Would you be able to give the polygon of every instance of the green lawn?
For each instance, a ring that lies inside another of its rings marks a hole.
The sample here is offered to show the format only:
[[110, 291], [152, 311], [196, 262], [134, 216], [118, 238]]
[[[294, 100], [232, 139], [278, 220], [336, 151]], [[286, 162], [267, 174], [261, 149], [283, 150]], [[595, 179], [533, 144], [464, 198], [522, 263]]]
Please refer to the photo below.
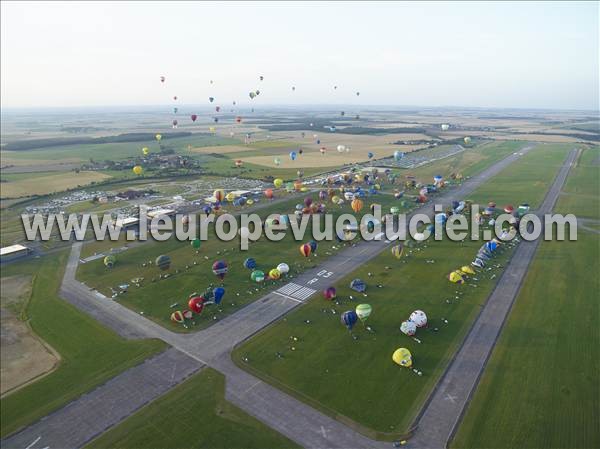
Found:
[[[470, 262], [481, 242], [429, 242], [426, 248], [399, 262], [387, 251], [337, 284], [340, 306], [325, 302], [320, 295], [235, 350], [234, 359], [240, 365], [300, 398], [343, 420], [351, 419], [361, 431], [380, 438], [391, 438], [407, 431], [413, 419], [439, 378], [478, 311], [498, 279], [506, 254], [497, 263], [501, 266], [477, 274], [479, 281], [460, 286], [452, 285], [445, 277], [449, 272]], [[568, 151], [568, 147], [542, 146], [523, 158], [485, 184], [473, 197], [484, 201], [495, 200], [500, 204], [504, 201], [516, 203], [527, 201], [535, 205], [543, 196]], [[353, 341], [339, 322], [341, 312], [355, 307], [358, 302], [369, 302], [374, 309], [370, 322], [377, 333], [371, 334], [358, 327], [359, 340]], [[421, 331], [418, 335], [424, 341], [420, 345], [399, 332], [399, 325], [416, 308], [424, 310], [431, 319], [430, 330]], [[391, 353], [403, 345], [413, 352], [416, 366], [425, 373], [420, 378], [410, 371], [399, 368], [391, 362]], [[348, 283], [355, 277], [363, 278], [371, 285], [367, 299], [349, 290]], [[290, 351], [290, 336], [299, 338], [295, 351]], [[282, 360], [274, 355], [282, 351], [285, 356]], [[432, 332], [432, 327], [439, 327], [439, 332]], [[525, 176], [529, 179], [525, 183], [520, 180]], [[354, 301], [348, 299], [352, 293]]]
[[600, 256], [598, 236], [580, 230], [577, 242], [542, 242], [537, 255], [511, 313], [453, 443], [452, 448], [600, 448], [600, 328], [597, 323], [600, 312], [597, 294], [600, 289], [600, 282], [598, 277]]
[[164, 343], [157, 341], [125, 341], [57, 296], [68, 252], [63, 252], [49, 257], [2, 266], [2, 277], [17, 274], [33, 274], [34, 281], [31, 299], [25, 311], [34, 332], [55, 349], [61, 355], [61, 361], [57, 369], [48, 375], [2, 399], [1, 404], [1, 433], [2, 437], [46, 415], [121, 372], [165, 348]]
[[575, 167], [572, 168], [572, 173], [567, 180], [566, 184], [563, 189], [563, 193], [560, 197], [556, 207], [556, 211], [563, 214], [572, 213], [577, 216], [600, 219], [600, 147], [596, 146], [584, 149]]
[[[353, 424], [357, 429], [374, 437], [390, 437], [406, 432], [414, 415], [442, 372], [472, 320], [494, 285], [501, 267], [477, 274], [478, 280], [460, 286], [449, 282], [446, 277], [449, 272], [470, 263], [481, 242], [455, 242], [445, 241], [425, 243], [414, 250], [406, 249], [406, 256], [399, 261], [388, 250], [336, 284], [339, 304], [325, 301], [320, 293], [304, 305], [235, 350], [233, 359], [241, 366], [333, 416], [340, 414], [360, 425]], [[360, 303], [371, 303], [373, 312], [367, 323], [375, 330], [370, 334], [360, 323], [354, 328], [359, 340], [352, 339], [340, 320], [340, 313], [354, 308]], [[429, 329], [418, 331], [420, 344], [400, 333], [399, 326], [416, 309], [423, 309], [429, 317]], [[425, 374], [421, 377], [392, 363], [391, 354], [399, 347], [406, 347], [413, 353], [415, 366]], [[349, 289], [350, 280], [359, 277], [368, 283], [367, 297]], [[494, 264], [503, 265], [510, 252], [504, 249]], [[284, 353], [284, 358], [275, 357], [277, 352]], [[297, 342], [291, 342], [292, 337], [298, 338]]]
[[89, 449], [97, 448], [126, 449], [142, 448], [149, 449], [157, 448], [164, 449], [204, 448], [208, 449], [223, 448], [235, 449], [270, 448], [275, 449], [298, 448], [296, 444], [228, 402], [224, 399], [225, 379], [223, 375], [209, 368], [205, 368], [201, 372], [142, 409], [86, 446]]
[[569, 151], [573, 148], [573, 144], [559, 144], [545, 145], [539, 144], [538, 146], [505, 169], [498, 175], [477, 189], [469, 198], [476, 202], [486, 204], [493, 199], [500, 207], [506, 204], [511, 204], [515, 206], [521, 203], [528, 203], [534, 209], [538, 207], [544, 199], [548, 189], [554, 180]]
[[[171, 322], [170, 315], [175, 310], [184, 310], [187, 306], [187, 298], [193, 292], [203, 292], [210, 284], [219, 285], [219, 281], [212, 272], [212, 262], [221, 259], [227, 261], [229, 268], [224, 284], [227, 294], [220, 305], [207, 308], [203, 314], [197, 318], [190, 330], [201, 329], [228, 315], [245, 305], [263, 296], [269, 290], [285, 283], [287, 279], [317, 265], [325, 258], [341, 248], [337, 241], [319, 243], [317, 254], [304, 259], [299, 250], [300, 244], [289, 231], [281, 242], [271, 242], [264, 237], [250, 245], [249, 251], [240, 251], [239, 240], [221, 242], [212, 232], [197, 253], [188, 242], [180, 242], [173, 238], [164, 242], [149, 241], [132, 245], [131, 249], [117, 255], [117, 263], [113, 269], [105, 268], [102, 259], [78, 266], [78, 278], [108, 296], [112, 296], [111, 287], [116, 289], [119, 284], [128, 283], [134, 278], [143, 276], [144, 280], [139, 288], [132, 285], [127, 293], [118, 297], [119, 302], [171, 329], [185, 331], [182, 326]], [[290, 266], [290, 274], [284, 279], [257, 284], [250, 279], [251, 271], [243, 267], [243, 261], [249, 257], [255, 258], [259, 268], [266, 273], [283, 261]], [[264, 218], [272, 213], [293, 213], [295, 204], [302, 202], [303, 196], [266, 207], [257, 212]], [[374, 202], [381, 204], [387, 212], [391, 204], [400, 205], [403, 201], [395, 199], [393, 195], [382, 195], [366, 198], [363, 212], [368, 211], [368, 205]], [[152, 263], [160, 253], [171, 256], [172, 263], [168, 278], [159, 279], [160, 270]], [[86, 254], [122, 247], [124, 242], [95, 242], [88, 244], [94, 251], [86, 250]], [[328, 203], [328, 210], [334, 214], [334, 221], [338, 214], [352, 212], [348, 203], [338, 207]], [[403, 210], [415, 205], [409, 202]], [[312, 197], [316, 201], [317, 195], [313, 192]], [[176, 308], [169, 307], [178, 302]]]

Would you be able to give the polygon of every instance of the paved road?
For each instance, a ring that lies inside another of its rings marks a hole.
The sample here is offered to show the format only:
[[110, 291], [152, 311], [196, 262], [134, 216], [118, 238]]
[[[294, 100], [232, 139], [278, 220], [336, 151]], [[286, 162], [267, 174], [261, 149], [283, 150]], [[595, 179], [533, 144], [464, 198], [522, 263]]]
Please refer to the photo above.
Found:
[[[452, 436], [477, 384], [518, 293], [541, 239], [530, 242], [523, 241], [515, 251], [512, 258], [459, 350], [432, 394], [418, 421], [418, 427], [408, 447], [415, 448], [445, 448]], [[540, 216], [551, 212], [570, 169], [576, 159], [577, 151], [572, 149], [536, 214]]]
[[189, 376], [197, 372], [203, 365], [173, 348], [171, 348], [118, 375], [102, 385], [2, 442], [2, 449], [47, 448], [73, 449], [81, 447], [93, 438], [137, 411], [141, 407], [162, 395]]
[[[120, 334], [128, 338], [160, 338], [198, 362], [214, 367], [226, 375], [226, 397], [246, 411], [306, 448], [365, 447], [390, 447], [390, 443], [372, 441], [314, 409], [271, 386], [260, 381], [234, 365], [229, 358], [233, 347], [301, 304], [316, 292], [330, 285], [389, 247], [391, 243], [384, 241], [361, 242], [354, 246], [343, 250], [328, 258], [317, 268], [309, 270], [277, 290], [243, 308], [207, 329], [191, 334], [176, 334], [88, 288], [75, 280], [75, 273], [82, 244], [74, 244], [60, 291], [63, 297]], [[464, 198], [484, 182], [504, 169], [534, 147], [530, 146], [500, 161], [476, 176], [466, 181], [460, 186], [436, 198], [436, 203], [441, 204], [449, 203], [453, 198]], [[415, 212], [432, 215], [433, 204], [427, 204]], [[45, 433], [42, 425], [39, 433]]]

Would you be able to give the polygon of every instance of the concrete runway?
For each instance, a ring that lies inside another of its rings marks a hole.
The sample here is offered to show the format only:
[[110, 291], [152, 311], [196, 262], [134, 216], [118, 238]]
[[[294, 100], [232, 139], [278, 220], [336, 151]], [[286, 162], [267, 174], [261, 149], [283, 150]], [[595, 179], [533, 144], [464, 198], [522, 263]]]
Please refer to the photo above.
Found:
[[[373, 441], [281, 391], [261, 381], [234, 365], [230, 358], [230, 352], [235, 346], [304, 302], [313, 294], [332, 284], [394, 244], [384, 241], [362, 241], [329, 257], [318, 267], [308, 271], [208, 328], [193, 334], [176, 334], [90, 289], [74, 279], [82, 244], [76, 242], [73, 246], [61, 288], [62, 297], [126, 338], [160, 338], [194, 361], [198, 367], [205, 364], [222, 372], [226, 377], [226, 398], [236, 405], [306, 448], [343, 448], [392, 447], [392, 443]], [[410, 443], [411, 447], [443, 447], [450, 436], [474, 387], [479, 376], [469, 385], [466, 376], [464, 387], [448, 392], [449, 380], [460, 381], [461, 374], [458, 370], [455, 378], [449, 377], [450, 369], [462, 366], [470, 368], [473, 358], [481, 362], [478, 374], [484, 368], [486, 356], [480, 360], [485, 351], [477, 339], [477, 326], [486, 328], [488, 315], [502, 313], [507, 314], [520, 286], [520, 281], [508, 296], [509, 306], [499, 311], [500, 301], [492, 298], [496, 292], [503, 289], [496, 288], [472, 328], [455, 359], [438, 385], [420, 418], [417, 433]], [[447, 204], [453, 199], [464, 198], [487, 180], [500, 172], [534, 147], [530, 146], [505, 158], [459, 186], [444, 193], [435, 199], [436, 204]], [[515, 283], [515, 276], [524, 275], [537, 247], [534, 242], [518, 246], [519, 257], [514, 257], [499, 281]], [[540, 211], [551, 210], [576, 153], [572, 152], [550, 190]], [[69, 405], [21, 432], [34, 439], [54, 433], [51, 417], [73, 405]], [[83, 435], [74, 441], [56, 447], [79, 447], [98, 433], [89, 431], [87, 440]], [[94, 410], [81, 410], [81, 418], [88, 422], [94, 419]], [[433, 214], [433, 204], [426, 204], [414, 213]], [[10, 438], [2, 443], [3, 447], [27, 447], [22, 445], [6, 445], [14, 439]], [[487, 342], [487, 354], [493, 347], [495, 338]], [[470, 347], [466, 341], [473, 336], [475, 345]], [[447, 401], [454, 406], [445, 409]], [[452, 400], [448, 399], [444, 392], [451, 395]], [[500, 331], [503, 317], [496, 333]]]

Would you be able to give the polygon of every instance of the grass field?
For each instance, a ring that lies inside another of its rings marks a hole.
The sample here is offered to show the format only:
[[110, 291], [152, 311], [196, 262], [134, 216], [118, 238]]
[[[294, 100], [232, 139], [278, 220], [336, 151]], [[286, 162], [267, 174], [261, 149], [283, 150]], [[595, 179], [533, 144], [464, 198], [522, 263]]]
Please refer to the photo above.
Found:
[[500, 174], [484, 184], [468, 197], [474, 201], [485, 204], [489, 201], [494, 200], [500, 208], [507, 203], [516, 206], [521, 203], [529, 203], [533, 210], [540, 205], [544, 198], [549, 187], [552, 183], [558, 170], [564, 161], [568, 152], [574, 146], [561, 144], [547, 144], [538, 146], [505, 169]]
[[225, 377], [211, 368], [206, 368], [162, 397], [153, 402], [86, 446], [87, 449], [104, 448], [121, 449], [146, 448], [177, 449], [213, 449], [218, 448], [241, 449], [263, 448], [282, 449], [298, 448], [296, 444], [286, 438], [225, 400]]
[[579, 217], [583, 217], [600, 219], [600, 147], [594, 146], [585, 149], [577, 162], [576, 166], [572, 168], [572, 173], [568, 178], [555, 210], [559, 213], [572, 213]]
[[125, 341], [61, 299], [57, 295], [67, 254], [63, 252], [54, 256], [12, 264], [2, 268], [2, 276], [29, 274], [35, 276], [31, 298], [26, 310], [26, 314], [33, 331], [60, 354], [61, 360], [59, 367], [50, 374], [2, 399], [1, 404], [1, 433], [2, 437], [44, 416], [128, 368], [135, 365], [164, 348], [164, 343], [157, 341]]
[[506, 325], [496, 346], [455, 439], [450, 446], [454, 448], [596, 448], [600, 447], [600, 333], [597, 321], [600, 311], [597, 299], [600, 283], [598, 276], [600, 258], [598, 236], [580, 231], [577, 242], [542, 242]]
[[[500, 268], [477, 274], [477, 280], [461, 286], [448, 282], [446, 276], [449, 272], [471, 262], [481, 242], [454, 243], [446, 240], [425, 244], [412, 251], [406, 250], [407, 256], [399, 261], [387, 251], [336, 284], [339, 304], [327, 302], [319, 294], [303, 306], [235, 350], [234, 359], [238, 364], [333, 416], [339, 414], [363, 426], [362, 431], [376, 437], [391, 437], [406, 432], [417, 409], [435, 383], [478, 310], [492, 288]], [[374, 329], [373, 333], [367, 332], [359, 322], [354, 332], [359, 338], [355, 342], [340, 322], [340, 314], [365, 302], [372, 305], [373, 313], [367, 323]], [[400, 333], [399, 326], [416, 309], [422, 309], [429, 315], [429, 328], [418, 332], [419, 344]], [[425, 374], [421, 377], [392, 363], [391, 354], [399, 347], [406, 347], [413, 353], [415, 366]], [[348, 285], [353, 278], [363, 278], [369, 286], [366, 297], [351, 290]], [[503, 265], [510, 251], [506, 251], [494, 264]], [[275, 356], [278, 351], [285, 355], [282, 359]], [[297, 337], [298, 341], [291, 344], [290, 337]], [[289, 350], [294, 344], [296, 351]]]
[[[112, 269], [105, 268], [101, 259], [78, 266], [78, 278], [89, 286], [94, 287], [107, 296], [111, 296], [110, 286], [116, 289], [119, 284], [130, 283], [131, 278], [144, 277], [144, 281], [139, 288], [132, 285], [127, 293], [119, 296], [117, 300], [128, 307], [174, 330], [186, 330], [170, 321], [170, 314], [175, 310], [186, 309], [188, 296], [193, 292], [201, 292], [210, 285], [221, 284], [211, 271], [212, 262], [221, 259], [227, 261], [229, 270], [224, 282], [226, 295], [221, 304], [208, 309], [197, 319], [193, 329], [199, 329], [207, 326], [260, 297], [269, 290], [284, 283], [285, 279], [257, 284], [250, 279], [251, 271], [243, 267], [245, 258], [252, 257], [257, 261], [258, 267], [266, 273], [283, 261], [291, 268], [289, 278], [317, 265], [326, 257], [342, 247], [337, 241], [319, 243], [318, 253], [305, 259], [299, 252], [300, 242], [295, 240], [290, 230], [284, 239], [278, 242], [269, 241], [264, 237], [251, 244], [248, 251], [240, 251], [239, 240], [224, 243], [210, 233], [198, 253], [187, 242], [180, 242], [174, 239], [163, 242], [151, 241], [134, 245], [131, 249], [117, 255], [117, 265]], [[258, 213], [265, 219], [270, 213], [293, 213], [295, 204], [302, 202], [303, 196], [261, 209]], [[152, 263], [159, 254], [168, 254], [172, 261], [169, 278], [159, 280], [160, 270]], [[365, 199], [365, 205], [376, 202], [388, 210], [391, 204], [400, 206], [401, 202], [390, 195], [381, 194]], [[118, 242], [89, 243], [93, 251], [86, 249], [86, 254], [104, 251], [111, 247], [116, 248], [123, 246], [122, 240]], [[336, 206], [328, 202], [328, 210], [336, 216], [342, 213], [351, 213], [350, 205]], [[305, 242], [311, 240], [307, 231]], [[318, 195], [312, 193], [315, 202]], [[404, 208], [413, 207], [412, 202]], [[141, 265], [150, 262], [145, 268]], [[178, 302], [175, 308], [169, 307]]]
[[[481, 306], [491, 291], [505, 262], [501, 260], [493, 271], [477, 273], [478, 281], [459, 286], [450, 283], [445, 276], [451, 271], [471, 261], [481, 242], [430, 242], [425, 249], [399, 262], [389, 253], [384, 253], [336, 285], [340, 304], [335, 306], [317, 297], [236, 349], [233, 360], [257, 375], [336, 417], [356, 423], [359, 430], [376, 437], [391, 438], [407, 431], [415, 415], [437, 381]], [[516, 189], [504, 194], [488, 185], [505, 186], [519, 185], [526, 188], [529, 202], [543, 197], [547, 188], [545, 181], [553, 179], [566, 153], [566, 147], [545, 152], [538, 148], [489, 181], [473, 196], [487, 200], [519, 202]], [[375, 331], [374, 335], [358, 327], [359, 341], [352, 340], [339, 321], [340, 313], [361, 302], [369, 302], [375, 310], [369, 320]], [[430, 318], [430, 329], [417, 334], [424, 342], [419, 344], [401, 334], [398, 326], [416, 308], [424, 310]], [[420, 377], [391, 363], [391, 353], [402, 345], [413, 352], [416, 366], [425, 373]], [[365, 279], [371, 286], [367, 299], [350, 291], [347, 284], [355, 277]], [[291, 336], [299, 338], [295, 352], [289, 350]], [[525, 172], [533, 181], [525, 185], [518, 182]], [[278, 351], [286, 354], [282, 360], [274, 356]], [[433, 326], [441, 329], [437, 333], [432, 331]], [[533, 191], [531, 185], [540, 182]], [[348, 299], [352, 293], [354, 301]]]

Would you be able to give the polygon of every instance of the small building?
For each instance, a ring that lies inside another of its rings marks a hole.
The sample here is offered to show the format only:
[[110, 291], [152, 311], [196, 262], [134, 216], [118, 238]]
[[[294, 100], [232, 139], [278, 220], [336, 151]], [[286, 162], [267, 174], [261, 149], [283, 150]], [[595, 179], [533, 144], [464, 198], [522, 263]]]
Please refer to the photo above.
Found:
[[139, 218], [137, 217], [128, 217], [121, 219], [117, 219], [115, 223], [119, 228], [124, 229], [134, 226], [138, 225], [139, 223]]
[[148, 211], [147, 213], [147, 217], [151, 219], [156, 217], [171, 216], [175, 214], [177, 212], [173, 209], [165, 209], [161, 208], [156, 210]]
[[31, 252], [30, 248], [20, 244], [16, 244], [6, 247], [0, 248], [0, 261], [4, 262], [16, 259], [27, 255]]

